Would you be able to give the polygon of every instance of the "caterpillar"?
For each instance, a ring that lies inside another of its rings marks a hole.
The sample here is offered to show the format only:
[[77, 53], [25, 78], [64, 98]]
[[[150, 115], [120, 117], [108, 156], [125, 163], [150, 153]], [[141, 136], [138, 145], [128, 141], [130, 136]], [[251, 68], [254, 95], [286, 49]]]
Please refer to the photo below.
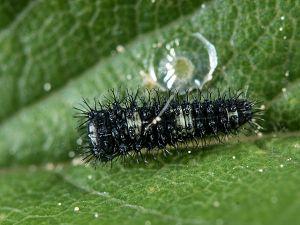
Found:
[[182, 96], [177, 93], [170, 92], [163, 96], [156, 90], [148, 91], [142, 94], [138, 91], [130, 94], [127, 90], [126, 96], [121, 97], [117, 97], [116, 92], [112, 90], [111, 98], [107, 98], [106, 102], [102, 103], [96, 99], [92, 107], [84, 98], [82, 108], [76, 108], [78, 111], [77, 117], [84, 119], [79, 126], [79, 130], [83, 133], [85, 161], [88, 162], [92, 160], [103, 162], [109, 162], [118, 157], [125, 158], [130, 155], [137, 155], [142, 157], [142, 151], [151, 152], [161, 149], [165, 153], [170, 152], [166, 149], [170, 146], [178, 149], [179, 144], [184, 144], [191, 141], [200, 142], [205, 144], [207, 138], [215, 138], [220, 141], [220, 136], [225, 136], [237, 133], [240, 128], [247, 124], [254, 128], [258, 128], [258, 124], [254, 120], [259, 119], [260, 109], [256, 107], [257, 102], [250, 100], [243, 96], [243, 92], [232, 93], [230, 90], [223, 94], [218, 93], [216, 97], [212, 97], [211, 91], [205, 97], [199, 89], [193, 96], [187, 92]]

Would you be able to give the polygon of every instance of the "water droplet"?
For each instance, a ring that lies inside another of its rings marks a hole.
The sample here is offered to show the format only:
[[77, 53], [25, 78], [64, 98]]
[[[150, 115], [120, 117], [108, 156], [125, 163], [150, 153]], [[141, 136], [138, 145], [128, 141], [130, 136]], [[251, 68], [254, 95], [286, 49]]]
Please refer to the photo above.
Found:
[[97, 218], [99, 217], [99, 214], [98, 213], [94, 213], [94, 217]]
[[49, 92], [50, 91], [52, 87], [50, 83], [46, 83], [43, 85], [43, 89], [47, 92]]
[[236, 157], [234, 156], [232, 156], [232, 159], [236, 159]]
[[286, 17], [282, 16], [280, 18], [282, 21], [286, 19], [284, 18]]
[[58, 206], [61, 206], [63, 204], [60, 202], [59, 201]]
[[258, 171], [262, 173], [263, 171], [263, 169], [259, 169]]
[[79, 212], [80, 208], [76, 206], [75, 208], [74, 206], [74, 212]]
[[282, 164], [279, 166], [282, 168], [285, 166]]
[[213, 73], [217, 65], [217, 55], [215, 47], [200, 33], [192, 33], [192, 34], [176, 38], [163, 44], [163, 47], [155, 49], [153, 54], [151, 55], [149, 67], [149, 75], [151, 80], [162, 90], [175, 89], [181, 92], [185, 92], [187, 89], [202, 88], [204, 84], [211, 80], [213, 77]]
[[189, 149], [188, 154], [191, 154], [191, 151]]

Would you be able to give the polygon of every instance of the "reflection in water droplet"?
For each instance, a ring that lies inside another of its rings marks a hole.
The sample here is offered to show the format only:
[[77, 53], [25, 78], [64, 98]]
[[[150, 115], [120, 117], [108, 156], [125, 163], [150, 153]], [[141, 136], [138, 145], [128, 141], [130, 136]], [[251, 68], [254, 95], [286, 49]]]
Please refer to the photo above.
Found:
[[178, 90], [180, 92], [184, 92], [196, 88], [202, 88], [204, 84], [211, 80], [213, 76], [212, 75], [217, 65], [217, 56], [215, 47], [200, 33], [193, 33], [189, 35], [176, 38], [174, 40], [167, 42], [160, 47], [156, 48], [150, 59], [149, 74], [154, 83], [163, 90], [174, 89]]

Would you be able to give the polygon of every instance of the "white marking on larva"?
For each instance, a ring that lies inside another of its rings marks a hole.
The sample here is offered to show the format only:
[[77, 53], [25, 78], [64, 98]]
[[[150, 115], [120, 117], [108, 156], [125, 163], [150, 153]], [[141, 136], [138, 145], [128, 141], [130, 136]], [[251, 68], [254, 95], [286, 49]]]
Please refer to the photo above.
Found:
[[142, 122], [140, 116], [138, 112], [134, 112], [132, 118], [126, 118], [128, 128], [131, 127], [133, 127], [136, 135], [139, 136], [141, 134], [142, 126]]
[[97, 135], [96, 135], [97, 133], [95, 125], [91, 122], [90, 124], [89, 122], [89, 133], [88, 135], [93, 145], [96, 146], [98, 144], [97, 141]]
[[180, 113], [177, 117], [176, 115], [176, 123], [177, 125], [182, 127], [185, 128], [186, 128], [185, 119], [183, 113], [182, 108], [180, 108]]
[[183, 114], [183, 111], [181, 107], [180, 109], [180, 113], [177, 117], [176, 115], [176, 122], [177, 126], [179, 126], [183, 127], [183, 131], [184, 129], [187, 134], [187, 129], [188, 125], [191, 125], [191, 129], [192, 133], [194, 130], [192, 117], [191, 112], [190, 110], [189, 115], [187, 115], [187, 116]]
[[237, 111], [231, 112], [226, 109], [227, 114], [227, 118], [229, 122], [231, 116], [236, 116], [238, 120], [238, 112]]

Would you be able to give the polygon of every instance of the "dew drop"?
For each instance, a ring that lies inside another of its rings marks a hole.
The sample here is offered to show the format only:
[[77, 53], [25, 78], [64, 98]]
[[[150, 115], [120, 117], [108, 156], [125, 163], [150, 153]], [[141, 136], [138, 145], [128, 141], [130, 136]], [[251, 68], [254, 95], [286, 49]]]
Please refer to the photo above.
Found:
[[179, 37], [164, 43], [161, 48], [156, 48], [151, 56], [149, 66], [149, 75], [151, 79], [161, 90], [165, 91], [169, 89], [175, 89], [182, 93], [195, 88], [201, 88], [213, 78], [213, 73], [217, 65], [217, 55], [215, 47], [200, 33], [193, 33], [188, 35]]

